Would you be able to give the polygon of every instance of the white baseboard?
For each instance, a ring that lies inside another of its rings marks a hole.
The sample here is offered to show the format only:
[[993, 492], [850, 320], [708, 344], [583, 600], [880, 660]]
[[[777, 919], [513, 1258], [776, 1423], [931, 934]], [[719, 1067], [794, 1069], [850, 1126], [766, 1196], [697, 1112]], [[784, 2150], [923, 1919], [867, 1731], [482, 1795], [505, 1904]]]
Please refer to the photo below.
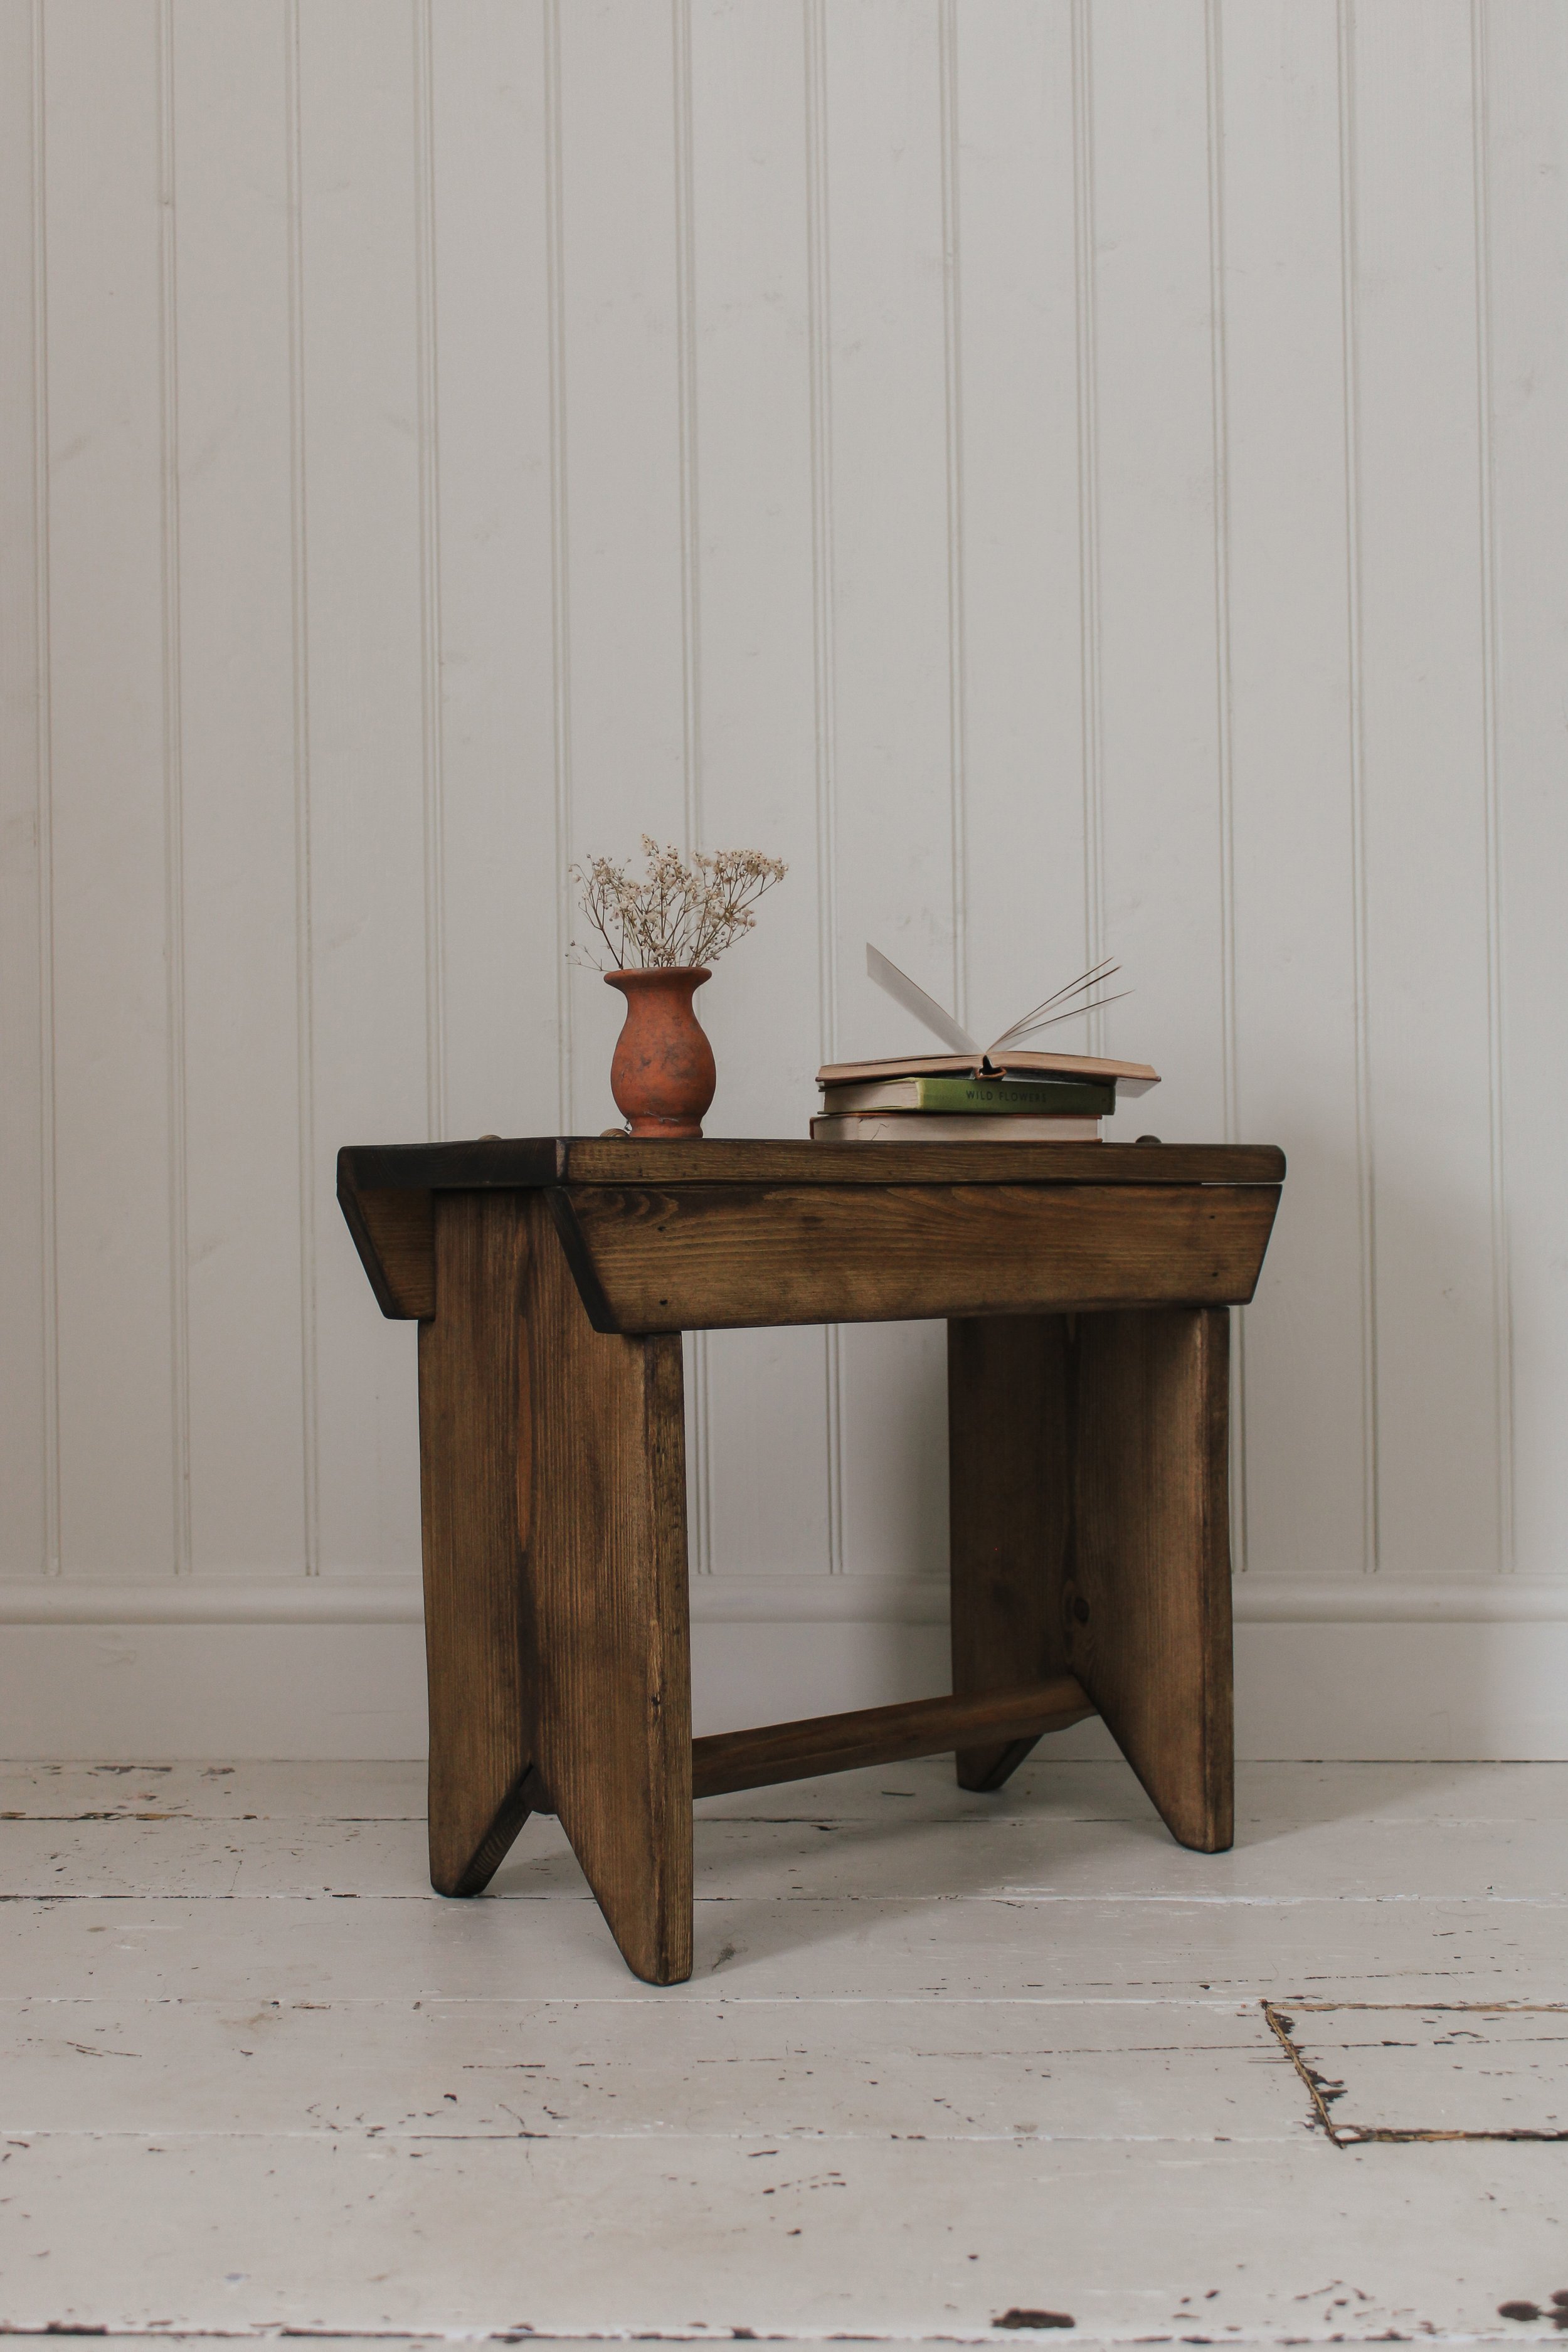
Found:
[[427, 1745], [422, 1630], [416, 1622], [169, 1622], [145, 1618], [117, 1622], [12, 1622], [0, 1634], [0, 1747], [6, 1758], [111, 1761], [387, 1759], [422, 1756]]
[[[89, 1584], [61, 1581], [0, 1585], [0, 1745], [7, 1756], [115, 1759], [280, 1757], [335, 1759], [419, 1756], [426, 1741], [421, 1611], [415, 1580], [328, 1579]], [[1388, 1579], [1251, 1579], [1237, 1585], [1237, 1748], [1242, 1757], [1295, 1759], [1568, 1759], [1568, 1586], [1538, 1579], [1414, 1584]], [[734, 1577], [693, 1580], [694, 1708], [700, 1732], [879, 1703], [946, 1686], [945, 1587], [936, 1579]], [[1086, 1723], [1053, 1741], [1054, 1754], [1112, 1754], [1104, 1727]]]
[[[277, 1758], [331, 1759], [418, 1757], [426, 1751], [423, 1627], [415, 1617], [366, 1622], [319, 1614], [305, 1622], [156, 1616], [135, 1619], [10, 1622], [0, 1635], [0, 1752], [7, 1758], [117, 1761]], [[755, 1622], [699, 1620], [693, 1626], [694, 1723], [699, 1733], [883, 1703], [947, 1686], [946, 1628], [894, 1622], [805, 1622], [771, 1625], [764, 1639]]]
[[[424, 1612], [417, 1577], [279, 1576], [130, 1580], [43, 1579], [0, 1580], [0, 1625], [273, 1624], [419, 1624]], [[1284, 1577], [1254, 1574], [1237, 1578], [1234, 1589], [1237, 1623], [1568, 1623], [1568, 1577], [1447, 1579], [1334, 1575]], [[805, 1574], [695, 1576], [690, 1586], [694, 1623], [946, 1625], [949, 1591], [943, 1578]]]
[[1242, 1621], [1236, 1629], [1237, 1755], [1292, 1759], [1568, 1759], [1568, 1623], [1558, 1618], [1534, 1623], [1494, 1616], [1489, 1620]]

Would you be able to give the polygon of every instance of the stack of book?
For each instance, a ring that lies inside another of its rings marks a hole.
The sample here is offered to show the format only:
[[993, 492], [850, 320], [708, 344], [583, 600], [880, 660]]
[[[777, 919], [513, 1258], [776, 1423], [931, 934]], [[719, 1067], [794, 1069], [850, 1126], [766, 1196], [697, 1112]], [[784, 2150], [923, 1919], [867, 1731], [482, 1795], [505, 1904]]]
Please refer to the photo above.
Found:
[[953, 1015], [872, 946], [867, 945], [868, 977], [952, 1049], [948, 1054], [826, 1065], [818, 1071], [823, 1109], [811, 1122], [812, 1139], [827, 1142], [1098, 1142], [1101, 1119], [1115, 1110], [1117, 1091], [1137, 1096], [1159, 1082], [1157, 1073], [1147, 1065], [1021, 1049], [1022, 1038], [1117, 999], [1094, 995], [1119, 968], [1104, 960], [1031, 1010], [984, 1048], [960, 1025]]
[[942, 1055], [826, 1065], [818, 1071], [823, 1109], [810, 1123], [814, 1140], [841, 1142], [1100, 1141], [1101, 1120], [1115, 1110], [1118, 1086], [1133, 1094], [1158, 1081], [1148, 1066], [1083, 1056], [1070, 1057], [1014, 1051], [997, 1063], [970, 1057]]

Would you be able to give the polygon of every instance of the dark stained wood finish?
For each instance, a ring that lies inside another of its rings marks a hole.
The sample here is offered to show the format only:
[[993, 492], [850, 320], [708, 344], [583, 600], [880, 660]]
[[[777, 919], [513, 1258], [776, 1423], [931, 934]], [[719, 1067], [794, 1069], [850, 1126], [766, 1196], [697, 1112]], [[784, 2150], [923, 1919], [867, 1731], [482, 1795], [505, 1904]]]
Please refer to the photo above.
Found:
[[342, 1149], [338, 1157], [338, 1197], [378, 1301], [389, 1317], [415, 1318], [433, 1311], [430, 1204], [400, 1206], [393, 1196], [458, 1189], [535, 1189], [553, 1186], [631, 1188], [703, 1185], [877, 1187], [993, 1184], [1279, 1186], [1285, 1174], [1284, 1157], [1274, 1147], [1089, 1144], [828, 1145], [794, 1139], [645, 1143], [600, 1139], [540, 1138]]
[[690, 1754], [680, 1340], [598, 1336], [590, 1328], [540, 1194], [456, 1192], [438, 1196], [435, 1242], [439, 1312], [419, 1330], [422, 1490], [430, 1733], [431, 1882], [446, 1895], [477, 1894], [488, 1882], [531, 1809], [556, 1811], [630, 1968], [649, 1981], [672, 1982], [689, 1973], [691, 1958]]
[[1177, 1842], [1207, 1853], [1229, 1847], [1234, 1834], [1234, 1783], [1227, 1480], [1228, 1318], [1223, 1310], [1173, 1310], [1083, 1318], [1077, 1328], [1074, 1558], [1065, 1591], [1068, 1658]]
[[[342, 1152], [342, 1210], [384, 1313], [419, 1320], [421, 1452], [431, 1730], [431, 1875], [443, 1892], [478, 1892], [530, 1810], [556, 1811], [629, 1967], [647, 1981], [677, 1982], [692, 1968], [692, 1789], [707, 1793], [952, 1749], [965, 1786], [997, 1788], [1040, 1735], [1100, 1710], [1177, 1840], [1207, 1851], [1229, 1844], [1233, 1827], [1226, 1454], [1228, 1303], [1251, 1297], [1277, 1205], [1283, 1158], [1272, 1150], [1106, 1146], [832, 1147], [803, 1143], [650, 1145], [552, 1138]], [[953, 1696], [691, 1742], [679, 1329], [908, 1317], [949, 1319]]]
[[593, 1331], [541, 1195], [525, 1201], [531, 1241], [527, 1307], [531, 1472], [530, 1520], [524, 1531], [536, 1652], [539, 1769], [550, 1799], [628, 1966], [638, 1978], [664, 1985], [689, 1976], [692, 1961], [691, 1754], [681, 1349], [679, 1335], [631, 1339]]
[[442, 1196], [436, 1234], [442, 1304], [440, 1317], [421, 1324], [418, 1352], [423, 1544], [430, 1743], [428, 1821], [431, 1881], [443, 1895], [477, 1894], [491, 1876], [530, 1810], [523, 1786], [531, 1762], [530, 1636], [525, 1612], [520, 1488], [526, 1489], [528, 1404], [522, 1307], [529, 1256], [527, 1195], [457, 1193]]
[[[947, 1326], [952, 1684], [963, 1696], [1016, 1686], [1022, 1677], [1048, 1681], [1068, 1671], [1061, 1603], [1071, 1527], [1070, 1391], [1071, 1348], [1067, 1318], [1051, 1316], [955, 1319]], [[959, 1785], [979, 1791], [1000, 1789], [1036, 1743], [1034, 1735], [961, 1749], [956, 1757]]]
[[553, 1184], [752, 1183], [757, 1184], [988, 1182], [1281, 1183], [1286, 1172], [1284, 1154], [1273, 1146], [1023, 1143], [876, 1145], [820, 1143], [804, 1139], [705, 1139], [689, 1142], [592, 1137], [547, 1137], [342, 1148], [338, 1159], [339, 1183], [349, 1189], [527, 1189]]
[[825, 1773], [949, 1752], [984, 1738], [990, 1744], [1022, 1739], [1027, 1748], [1044, 1732], [1065, 1727], [1096, 1712], [1079, 1685], [1068, 1675], [969, 1697], [942, 1696], [703, 1738], [693, 1744], [692, 1794], [699, 1797], [809, 1778]]
[[395, 1319], [422, 1319], [434, 1314], [436, 1307], [435, 1193], [395, 1189], [340, 1190], [339, 1197], [353, 1236], [384, 1315]]
[[1251, 1298], [1279, 1198], [1274, 1187], [1122, 1188], [955, 1184], [887, 1188], [574, 1188], [564, 1194], [563, 1237], [590, 1314], [623, 1331], [992, 1315], [1187, 1301], [1217, 1304]]

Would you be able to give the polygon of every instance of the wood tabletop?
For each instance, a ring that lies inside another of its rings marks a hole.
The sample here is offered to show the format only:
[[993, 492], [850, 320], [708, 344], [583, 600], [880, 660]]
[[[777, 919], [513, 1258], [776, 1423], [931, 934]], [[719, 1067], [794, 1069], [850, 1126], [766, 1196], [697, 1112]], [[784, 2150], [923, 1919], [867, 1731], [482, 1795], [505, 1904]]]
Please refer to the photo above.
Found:
[[339, 1194], [369, 1191], [715, 1184], [858, 1185], [950, 1184], [1280, 1184], [1285, 1176], [1285, 1155], [1274, 1146], [1109, 1143], [835, 1144], [795, 1139], [640, 1142], [618, 1138], [555, 1136], [343, 1148], [338, 1158]]
[[437, 1200], [444, 1195], [511, 1194], [554, 1227], [595, 1328], [604, 1331], [715, 1328], [1164, 1303], [1228, 1304], [1252, 1296], [1286, 1167], [1277, 1147], [1110, 1144], [835, 1145], [797, 1139], [639, 1142], [616, 1138], [546, 1137], [346, 1148], [339, 1153], [337, 1194], [383, 1313], [412, 1320], [435, 1313]]

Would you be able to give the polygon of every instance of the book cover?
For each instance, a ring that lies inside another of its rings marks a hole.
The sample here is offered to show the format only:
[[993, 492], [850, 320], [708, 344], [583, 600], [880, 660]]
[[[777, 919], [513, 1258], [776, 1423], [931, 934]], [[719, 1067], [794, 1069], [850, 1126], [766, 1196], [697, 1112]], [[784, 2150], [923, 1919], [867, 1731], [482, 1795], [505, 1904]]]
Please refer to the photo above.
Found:
[[874, 1112], [813, 1118], [810, 1129], [813, 1141], [849, 1143], [918, 1143], [1100, 1142], [1099, 1119], [1064, 1116], [1049, 1118], [1016, 1114], [995, 1116]]
[[824, 1087], [824, 1114], [888, 1110], [958, 1114], [1012, 1113], [1042, 1116], [1075, 1115], [1098, 1118], [1114, 1113], [1115, 1083], [1052, 1076], [995, 1080], [968, 1075], [912, 1075], [879, 1080], [831, 1083]]

